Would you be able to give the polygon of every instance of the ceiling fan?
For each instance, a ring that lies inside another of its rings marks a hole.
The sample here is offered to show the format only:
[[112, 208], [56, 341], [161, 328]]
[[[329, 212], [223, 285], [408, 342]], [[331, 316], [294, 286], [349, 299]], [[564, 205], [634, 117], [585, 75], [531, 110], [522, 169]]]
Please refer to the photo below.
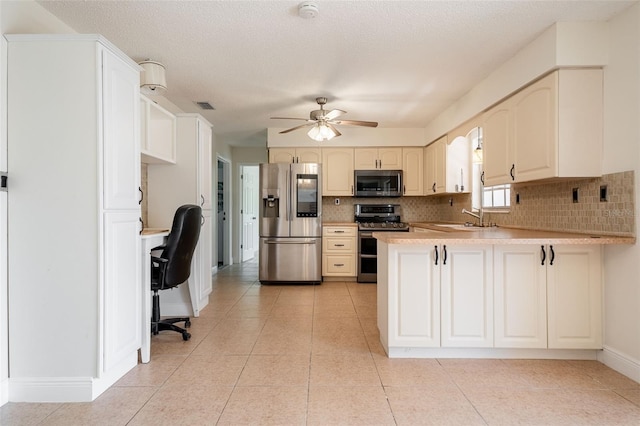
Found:
[[316, 100], [321, 109], [311, 111], [309, 119], [302, 118], [280, 117], [270, 117], [274, 119], [301, 120], [308, 122], [307, 123], [279, 132], [283, 134], [305, 127], [311, 127], [308, 133], [309, 137], [317, 141], [329, 140], [341, 134], [334, 125], [349, 125], [371, 127], [378, 127], [378, 122], [354, 120], [338, 120], [337, 118], [347, 111], [336, 109], [328, 111], [324, 110], [324, 106], [327, 102], [327, 97], [317, 97]]

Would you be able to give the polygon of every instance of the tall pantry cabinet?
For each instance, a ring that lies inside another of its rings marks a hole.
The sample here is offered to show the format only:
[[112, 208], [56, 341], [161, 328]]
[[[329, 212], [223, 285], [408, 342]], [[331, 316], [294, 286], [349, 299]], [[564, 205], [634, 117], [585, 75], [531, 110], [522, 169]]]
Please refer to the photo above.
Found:
[[96, 35], [5, 35], [8, 42], [8, 117], [7, 121], [9, 194], [8, 245], [10, 397], [11, 401], [91, 401], [136, 365], [141, 341], [141, 275], [140, 236], [139, 67], [105, 39]]
[[[176, 208], [184, 204], [198, 204], [202, 209], [202, 228], [192, 263], [191, 275], [187, 286], [181, 285], [174, 291], [162, 293], [160, 298], [162, 314], [167, 316], [180, 315], [199, 315], [199, 311], [207, 305], [212, 288], [211, 278], [212, 272], [212, 177], [212, 125], [198, 114], [177, 114], [176, 149], [176, 164], [166, 165], [148, 165], [148, 226], [154, 228], [170, 228]], [[184, 308], [191, 305], [191, 311]]]

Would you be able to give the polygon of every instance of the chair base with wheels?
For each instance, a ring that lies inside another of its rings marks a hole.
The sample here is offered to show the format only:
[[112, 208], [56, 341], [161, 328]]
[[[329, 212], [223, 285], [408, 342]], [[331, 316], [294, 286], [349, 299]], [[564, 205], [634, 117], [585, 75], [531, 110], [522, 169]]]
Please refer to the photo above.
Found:
[[[172, 318], [160, 319], [160, 311], [158, 290], [154, 290], [153, 295], [153, 306], [151, 324], [151, 331], [153, 335], [157, 335], [160, 331], [167, 330], [175, 331], [182, 334], [183, 341], [188, 341], [191, 337], [191, 335], [185, 328], [189, 328], [191, 324], [189, 317]], [[174, 324], [180, 322], [185, 322], [184, 329]]]

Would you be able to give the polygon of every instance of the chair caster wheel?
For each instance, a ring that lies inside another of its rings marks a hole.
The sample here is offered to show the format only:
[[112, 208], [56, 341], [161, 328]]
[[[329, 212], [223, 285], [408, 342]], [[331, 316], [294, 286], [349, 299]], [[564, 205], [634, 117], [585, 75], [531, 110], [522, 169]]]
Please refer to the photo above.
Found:
[[182, 333], [183, 340], [186, 341], [190, 340], [191, 336], [191, 334], [186, 332]]
[[188, 318], [185, 322], [185, 328], [189, 328], [191, 325], [190, 319], [189, 321]]

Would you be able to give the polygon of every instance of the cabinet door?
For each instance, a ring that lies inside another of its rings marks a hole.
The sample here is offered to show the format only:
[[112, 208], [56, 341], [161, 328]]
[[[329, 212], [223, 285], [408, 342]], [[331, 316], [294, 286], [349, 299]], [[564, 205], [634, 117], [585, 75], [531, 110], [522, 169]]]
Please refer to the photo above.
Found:
[[296, 148], [295, 155], [296, 153], [296, 162], [301, 163], [322, 163], [322, 157], [320, 148]]
[[354, 170], [353, 166], [354, 156], [354, 150], [350, 148], [327, 148], [322, 150], [323, 178], [323, 196], [353, 196], [353, 189]]
[[424, 165], [424, 149], [420, 147], [414, 148], [403, 148], [403, 164], [402, 168], [403, 172], [403, 196], [420, 196], [424, 195], [424, 177], [423, 173]]
[[104, 262], [103, 266], [104, 274], [104, 310], [103, 314], [104, 338], [103, 366], [102, 371], [107, 371], [119, 362], [136, 351], [141, 345], [141, 313], [142, 299], [141, 276], [141, 241], [139, 233], [139, 215], [134, 212], [109, 212], [104, 214]]
[[493, 347], [493, 297], [492, 250], [491, 246], [465, 246], [443, 246], [441, 252], [441, 295], [442, 347]]
[[[175, 163], [176, 159], [176, 116], [153, 102], [148, 101], [148, 106], [146, 123], [148, 140], [144, 143], [142, 151], [144, 161], [148, 163]], [[143, 118], [142, 122], [146, 122]]]
[[208, 296], [212, 290], [212, 281], [211, 277], [212, 263], [211, 234], [212, 230], [211, 219], [211, 210], [202, 210], [202, 225], [199, 238], [192, 261], [191, 268], [191, 274], [188, 283], [189, 292], [194, 316], [199, 316], [200, 310], [204, 308], [208, 303]]
[[296, 154], [295, 153], [295, 148], [269, 148], [269, 163], [294, 163]]
[[403, 165], [402, 148], [379, 148], [377, 153], [378, 163], [378, 168], [385, 170], [401, 170]]
[[102, 103], [104, 112], [103, 131], [103, 143], [104, 167], [103, 171], [104, 191], [104, 209], [139, 209], [140, 163], [140, 111], [139, 74], [127, 64], [106, 50], [102, 50]]
[[602, 318], [601, 245], [554, 245], [549, 247], [549, 262], [547, 268], [548, 320], [548, 348], [558, 348], [597, 349], [602, 348]]
[[446, 184], [445, 180], [446, 174], [446, 150], [447, 136], [444, 136], [429, 145], [425, 148], [425, 194], [430, 195], [445, 192], [446, 188]]
[[203, 210], [211, 210], [212, 206], [211, 176], [212, 162], [211, 154], [212, 152], [211, 146], [212, 142], [212, 131], [210, 127], [202, 121], [198, 121], [198, 180], [197, 184], [198, 188], [199, 198], [198, 202]]
[[502, 184], [512, 183], [514, 179], [510, 173], [515, 167], [513, 160], [511, 142], [510, 106], [509, 101], [505, 101], [492, 108], [483, 115], [483, 163], [484, 185], [487, 186]]
[[549, 259], [548, 250], [539, 245], [495, 245], [494, 250], [494, 311], [495, 347], [510, 348], [547, 348], [546, 270]]
[[[389, 280], [389, 288], [396, 289], [386, 295], [388, 299], [388, 345], [400, 347], [440, 347], [440, 270], [439, 265], [441, 258], [436, 265], [436, 248], [427, 246], [414, 246], [390, 245], [388, 253], [388, 261], [378, 262], [379, 282], [380, 284], [380, 271], [383, 271], [383, 279]], [[379, 248], [387, 244], [379, 244]]]
[[514, 95], [511, 101], [511, 111], [513, 123], [513, 161], [515, 165], [515, 182], [522, 182], [553, 177], [557, 176], [557, 142], [558, 128], [557, 95], [558, 73], [553, 73], [548, 76], [526, 88]]
[[354, 148], [354, 164], [353, 166], [354, 170], [366, 170], [379, 169], [378, 156], [378, 149], [374, 148]]

